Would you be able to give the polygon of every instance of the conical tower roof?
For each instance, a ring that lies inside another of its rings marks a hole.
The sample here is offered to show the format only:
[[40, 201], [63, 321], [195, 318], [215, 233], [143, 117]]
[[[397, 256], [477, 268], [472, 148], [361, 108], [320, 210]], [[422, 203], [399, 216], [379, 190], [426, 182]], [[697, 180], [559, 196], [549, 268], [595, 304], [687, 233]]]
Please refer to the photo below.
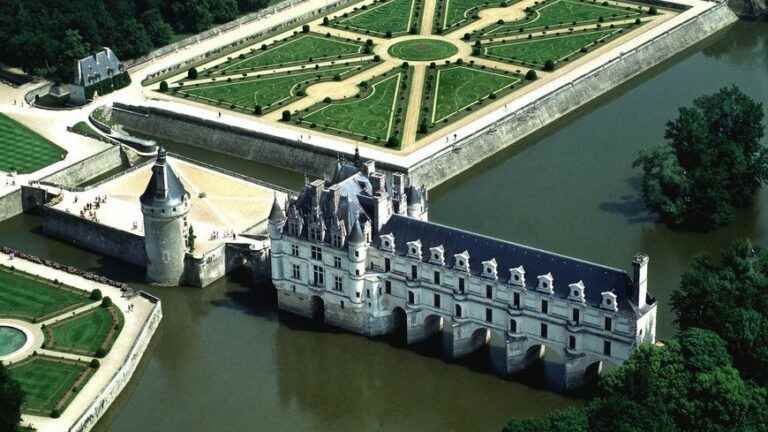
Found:
[[273, 222], [281, 222], [285, 220], [286, 216], [284, 211], [278, 200], [277, 195], [275, 195], [272, 207], [269, 216], [269, 220]]
[[156, 162], [152, 169], [152, 175], [148, 184], [144, 192], [140, 198], [142, 205], [153, 207], [162, 207], [171, 208], [176, 207], [182, 204], [187, 193], [184, 187], [172, 168], [167, 162], [165, 149], [162, 146], [158, 151]]
[[348, 243], [353, 244], [360, 244], [364, 243], [364, 237], [360, 225], [359, 220], [356, 219], [352, 230], [347, 240]]

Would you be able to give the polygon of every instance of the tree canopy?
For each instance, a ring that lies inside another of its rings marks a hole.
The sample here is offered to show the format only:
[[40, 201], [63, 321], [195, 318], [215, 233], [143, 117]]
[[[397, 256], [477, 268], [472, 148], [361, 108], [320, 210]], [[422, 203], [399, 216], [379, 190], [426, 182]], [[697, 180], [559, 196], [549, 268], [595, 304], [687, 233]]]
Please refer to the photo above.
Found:
[[21, 419], [21, 408], [24, 398], [20, 385], [11, 378], [6, 367], [0, 362], [0, 431], [16, 431]]
[[669, 225], [703, 231], [710, 230], [729, 223], [733, 218], [734, 208], [750, 206], [755, 193], [768, 179], [768, 148], [760, 142], [764, 135], [764, 106], [746, 95], [736, 86], [720, 89], [716, 94], [699, 97], [693, 102], [693, 106], [680, 108], [678, 117], [667, 124], [665, 135], [666, 143], [643, 151], [633, 165], [642, 169], [642, 194], [648, 208], [659, 214], [662, 220]]
[[3, 0], [0, 4], [0, 55], [6, 64], [20, 67], [30, 73], [67, 82], [72, 80], [74, 61], [105, 46], [111, 48], [123, 60], [139, 57], [158, 47], [170, 43], [175, 34], [197, 33], [206, 30], [215, 24], [230, 21], [240, 14], [257, 10], [267, 6], [270, 0], [17, 0]]

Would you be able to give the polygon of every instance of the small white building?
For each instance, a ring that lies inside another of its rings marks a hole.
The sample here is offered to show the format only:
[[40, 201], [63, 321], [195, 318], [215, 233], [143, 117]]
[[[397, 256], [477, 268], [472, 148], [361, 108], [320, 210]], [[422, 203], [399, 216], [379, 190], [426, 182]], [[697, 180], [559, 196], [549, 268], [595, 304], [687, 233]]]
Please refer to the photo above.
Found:
[[503, 376], [524, 369], [549, 349], [563, 358], [565, 388], [580, 385], [588, 371], [599, 371], [604, 364], [621, 365], [640, 344], [655, 342], [656, 300], [646, 292], [648, 257], [639, 254], [633, 259], [634, 278], [621, 270], [429, 222], [426, 189], [406, 185], [405, 175], [396, 174], [389, 176], [377, 171], [373, 162], [339, 163], [332, 179], [315, 181], [307, 185], [298, 197], [284, 204], [275, 199], [269, 222], [272, 247], [271, 270], [280, 308], [364, 335], [374, 336], [404, 330], [407, 343], [415, 343], [440, 332], [445, 356], [457, 358], [489, 344], [492, 365]]

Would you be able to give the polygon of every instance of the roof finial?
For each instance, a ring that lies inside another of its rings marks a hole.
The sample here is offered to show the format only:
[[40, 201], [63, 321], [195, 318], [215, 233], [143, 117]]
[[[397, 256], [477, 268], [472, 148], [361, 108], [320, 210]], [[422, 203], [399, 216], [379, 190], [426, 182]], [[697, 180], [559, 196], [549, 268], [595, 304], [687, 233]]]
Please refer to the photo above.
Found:
[[161, 145], [158, 150], [157, 155], [157, 163], [160, 164], [164, 164], [166, 160], [166, 152], [165, 147]]

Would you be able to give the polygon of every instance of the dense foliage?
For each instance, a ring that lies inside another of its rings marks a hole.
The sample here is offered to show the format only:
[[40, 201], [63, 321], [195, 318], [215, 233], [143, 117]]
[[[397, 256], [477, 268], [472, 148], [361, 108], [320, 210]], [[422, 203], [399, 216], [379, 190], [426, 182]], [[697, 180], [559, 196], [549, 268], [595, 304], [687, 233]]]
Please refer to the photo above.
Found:
[[596, 395], [583, 406], [561, 411], [542, 419], [511, 421], [504, 432], [669, 432], [728, 431], [749, 432], [768, 431], [768, 295], [768, 252], [755, 248], [747, 242], [740, 242], [724, 251], [720, 263], [706, 257], [696, 258], [682, 279], [680, 289], [673, 294], [672, 301], [681, 333], [662, 347], [642, 345], [624, 365], [601, 378]]
[[269, 4], [269, 0], [2, 0], [0, 5], [0, 58], [7, 64], [20, 67], [28, 72], [65, 81], [72, 80], [74, 61], [104, 46], [111, 47], [122, 60], [143, 56], [154, 48], [170, 43], [176, 34], [198, 33], [207, 29], [215, 24], [230, 21], [240, 14], [261, 9]]
[[734, 207], [745, 207], [750, 205], [756, 192], [768, 178], [768, 148], [760, 143], [764, 133], [764, 107], [734, 87], [724, 88], [715, 94], [697, 98], [691, 107], [680, 108], [678, 118], [668, 123], [665, 134], [666, 143], [642, 152], [634, 164], [643, 170], [642, 194], [648, 207], [659, 214], [665, 223], [690, 229], [706, 231], [726, 224], [733, 220]]
[[20, 385], [11, 378], [6, 367], [0, 362], [0, 431], [16, 431], [21, 419], [21, 408], [24, 397]]

